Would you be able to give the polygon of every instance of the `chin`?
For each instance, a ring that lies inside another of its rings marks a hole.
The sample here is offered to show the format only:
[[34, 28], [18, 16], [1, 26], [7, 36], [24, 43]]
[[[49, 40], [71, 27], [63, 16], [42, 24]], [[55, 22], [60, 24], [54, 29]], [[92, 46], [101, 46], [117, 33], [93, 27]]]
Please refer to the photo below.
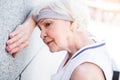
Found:
[[49, 48], [50, 52], [55, 53], [53, 52], [58, 52], [58, 51], [54, 49], [50, 49]]

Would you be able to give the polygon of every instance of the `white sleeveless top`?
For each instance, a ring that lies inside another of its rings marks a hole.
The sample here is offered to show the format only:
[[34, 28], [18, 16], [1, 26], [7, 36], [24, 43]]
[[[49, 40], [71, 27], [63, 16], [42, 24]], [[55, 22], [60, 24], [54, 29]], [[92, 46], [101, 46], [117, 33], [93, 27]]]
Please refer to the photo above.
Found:
[[70, 80], [72, 73], [78, 65], [79, 65], [86, 62], [90, 62], [95, 64], [100, 67], [103, 71], [106, 78], [106, 80], [112, 80], [112, 76], [113, 74], [111, 61], [109, 57], [109, 55], [107, 55], [107, 51], [105, 49], [105, 43], [101, 42], [103, 43], [96, 43], [85, 47], [76, 52], [67, 63], [64, 67], [64, 63], [66, 62], [68, 55], [66, 55], [66, 56], [59, 68], [56, 74], [54, 74], [51, 78], [51, 80]]

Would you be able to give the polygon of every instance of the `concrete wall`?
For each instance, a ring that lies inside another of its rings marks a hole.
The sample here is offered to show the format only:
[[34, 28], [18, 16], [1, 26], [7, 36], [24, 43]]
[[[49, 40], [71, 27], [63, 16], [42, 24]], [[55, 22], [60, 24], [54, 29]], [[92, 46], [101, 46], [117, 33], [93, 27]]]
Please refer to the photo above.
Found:
[[[30, 43], [28, 47], [23, 50], [18, 54], [16, 58], [14, 58], [9, 54], [7, 53], [5, 49], [6, 45], [6, 41], [8, 40], [8, 36], [16, 27], [18, 25], [23, 23], [26, 17], [30, 11], [31, 10], [35, 7], [41, 3], [41, 4], [46, 0], [0, 0], [0, 80], [50, 80], [51, 75], [56, 72], [57, 69], [64, 56], [65, 55], [61, 52], [57, 54], [51, 54], [48, 49], [43, 43], [41, 39], [39, 37], [40, 32], [37, 27], [36, 29], [35, 29], [30, 38]], [[48, 0], [47, 0], [46, 1], [50, 1]]]
[[[33, 36], [35, 32], [34, 31], [32, 37], [31, 35], [30, 43], [29, 47], [28, 47], [19, 53], [16, 58], [14, 58], [9, 54], [5, 51], [6, 43], [6, 42], [8, 39], [9, 32], [10, 33], [14, 30], [16, 26], [22, 23], [23, 23], [23, 22], [30, 11], [35, 5], [33, 4], [33, 0], [0, 0], [0, 80], [13, 80], [17, 79], [24, 69], [28, 64], [33, 57], [38, 51], [42, 45], [40, 41], [34, 36]], [[37, 46], [39, 47], [34, 47]]]

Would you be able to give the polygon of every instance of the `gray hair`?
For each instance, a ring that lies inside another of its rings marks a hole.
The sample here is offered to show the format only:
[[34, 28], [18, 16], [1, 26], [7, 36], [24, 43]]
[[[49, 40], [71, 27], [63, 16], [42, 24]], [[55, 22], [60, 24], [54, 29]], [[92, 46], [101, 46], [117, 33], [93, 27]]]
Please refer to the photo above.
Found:
[[[51, 10], [56, 13], [62, 15], [66, 16], [66, 17], [65, 21], [68, 17], [68, 20], [74, 21], [72, 22], [74, 23], [79, 26], [80, 26], [80, 30], [86, 28], [87, 25], [90, 19], [89, 13], [87, 12], [88, 10], [86, 5], [85, 4], [84, 0], [52, 0], [49, 2], [47, 2], [43, 4], [43, 3], [37, 8], [33, 11], [33, 16], [37, 23], [40, 14], [41, 12], [42, 11], [46, 9], [49, 10]], [[48, 18], [53, 18], [49, 16]]]

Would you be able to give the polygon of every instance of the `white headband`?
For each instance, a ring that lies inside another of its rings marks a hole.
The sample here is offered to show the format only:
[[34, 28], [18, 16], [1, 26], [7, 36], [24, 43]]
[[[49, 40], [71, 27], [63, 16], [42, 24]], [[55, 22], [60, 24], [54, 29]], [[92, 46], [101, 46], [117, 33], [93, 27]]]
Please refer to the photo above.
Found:
[[37, 21], [38, 22], [42, 19], [50, 19], [48, 18], [53, 19], [59, 19], [72, 21], [73, 20], [69, 17], [65, 15], [59, 14], [58, 13], [53, 11], [53, 10], [48, 9], [44, 9], [40, 11], [38, 16]]

